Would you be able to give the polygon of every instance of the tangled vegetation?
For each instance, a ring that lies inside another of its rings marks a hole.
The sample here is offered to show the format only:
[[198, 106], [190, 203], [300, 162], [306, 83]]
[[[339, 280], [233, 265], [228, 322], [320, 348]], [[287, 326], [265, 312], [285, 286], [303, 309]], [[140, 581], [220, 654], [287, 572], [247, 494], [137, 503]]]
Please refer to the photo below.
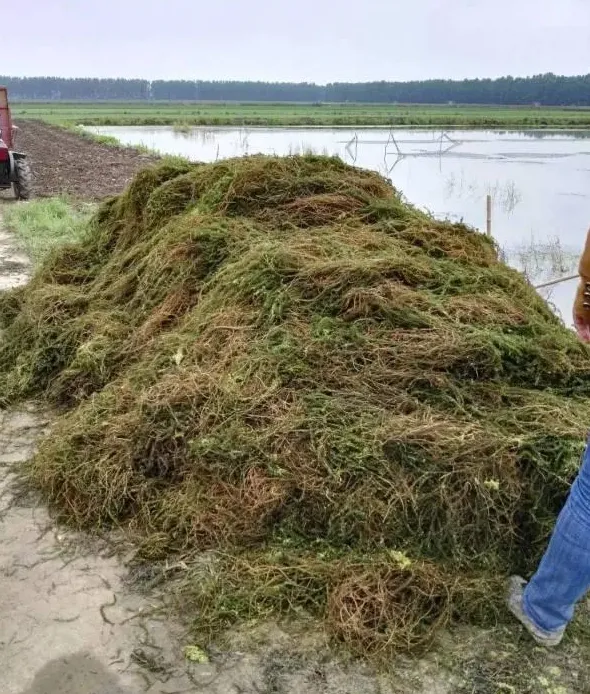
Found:
[[437, 221], [411, 207], [377, 174], [348, 166], [337, 159], [313, 156], [280, 158], [258, 156], [203, 165], [168, 163], [141, 172], [124, 194], [103, 204], [81, 242], [58, 249], [42, 264], [27, 287], [0, 294], [4, 338], [0, 346], [0, 398], [4, 403], [42, 394], [63, 412], [30, 466], [30, 476], [64, 518], [82, 528], [123, 524], [139, 537], [143, 556], [150, 559], [214, 550], [211, 558], [184, 588], [183, 600], [194, 607], [196, 627], [214, 632], [240, 619], [305, 612], [323, 620], [331, 635], [359, 652], [382, 653], [427, 645], [442, 624], [496, 619], [506, 573], [532, 570], [579, 462], [590, 399], [590, 351], [555, 317], [523, 276], [500, 261], [492, 240], [463, 225]]

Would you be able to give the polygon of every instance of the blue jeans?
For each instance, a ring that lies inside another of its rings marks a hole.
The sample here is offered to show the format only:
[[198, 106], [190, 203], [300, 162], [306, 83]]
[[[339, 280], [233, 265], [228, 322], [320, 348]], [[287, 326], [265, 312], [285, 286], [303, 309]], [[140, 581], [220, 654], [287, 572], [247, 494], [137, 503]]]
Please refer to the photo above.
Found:
[[526, 615], [539, 627], [547, 632], [554, 632], [564, 628], [573, 617], [575, 605], [590, 590], [590, 443], [586, 449], [581, 468], [573, 485], [567, 501], [559, 516], [548, 547], [535, 574], [524, 591], [523, 609]]

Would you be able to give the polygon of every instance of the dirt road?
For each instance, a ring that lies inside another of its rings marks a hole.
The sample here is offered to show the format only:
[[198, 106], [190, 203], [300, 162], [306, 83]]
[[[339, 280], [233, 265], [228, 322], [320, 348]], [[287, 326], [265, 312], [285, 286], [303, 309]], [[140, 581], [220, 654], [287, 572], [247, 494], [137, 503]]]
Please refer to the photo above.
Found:
[[17, 148], [29, 156], [33, 171], [35, 195], [42, 197], [61, 195], [66, 195], [82, 199], [97, 200], [119, 193], [137, 172], [148, 164], [156, 160], [153, 156], [139, 153], [133, 149], [100, 144], [70, 131], [35, 120], [18, 120]]

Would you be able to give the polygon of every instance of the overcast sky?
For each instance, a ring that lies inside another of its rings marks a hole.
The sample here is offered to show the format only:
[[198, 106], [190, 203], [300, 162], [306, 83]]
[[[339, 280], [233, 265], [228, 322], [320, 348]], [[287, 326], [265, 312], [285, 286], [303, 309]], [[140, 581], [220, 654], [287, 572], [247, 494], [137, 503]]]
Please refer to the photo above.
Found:
[[590, 72], [590, 0], [72, 0], [30, 0], [24, 5], [15, 5], [18, 29], [3, 32], [1, 73], [15, 75], [104, 76], [197, 79], [232, 79], [327, 82], [331, 81], [404, 80], [439, 77], [454, 78], [544, 73], [577, 74]]

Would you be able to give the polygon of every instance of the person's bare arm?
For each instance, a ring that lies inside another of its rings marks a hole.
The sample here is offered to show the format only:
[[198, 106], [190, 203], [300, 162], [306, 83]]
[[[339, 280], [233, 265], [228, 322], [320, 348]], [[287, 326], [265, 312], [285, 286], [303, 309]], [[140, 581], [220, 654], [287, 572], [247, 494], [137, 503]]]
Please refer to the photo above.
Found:
[[590, 230], [587, 235], [585, 246], [579, 262], [579, 269], [580, 281], [575, 298], [573, 314], [575, 327], [578, 334], [581, 339], [586, 342], [590, 342]]

